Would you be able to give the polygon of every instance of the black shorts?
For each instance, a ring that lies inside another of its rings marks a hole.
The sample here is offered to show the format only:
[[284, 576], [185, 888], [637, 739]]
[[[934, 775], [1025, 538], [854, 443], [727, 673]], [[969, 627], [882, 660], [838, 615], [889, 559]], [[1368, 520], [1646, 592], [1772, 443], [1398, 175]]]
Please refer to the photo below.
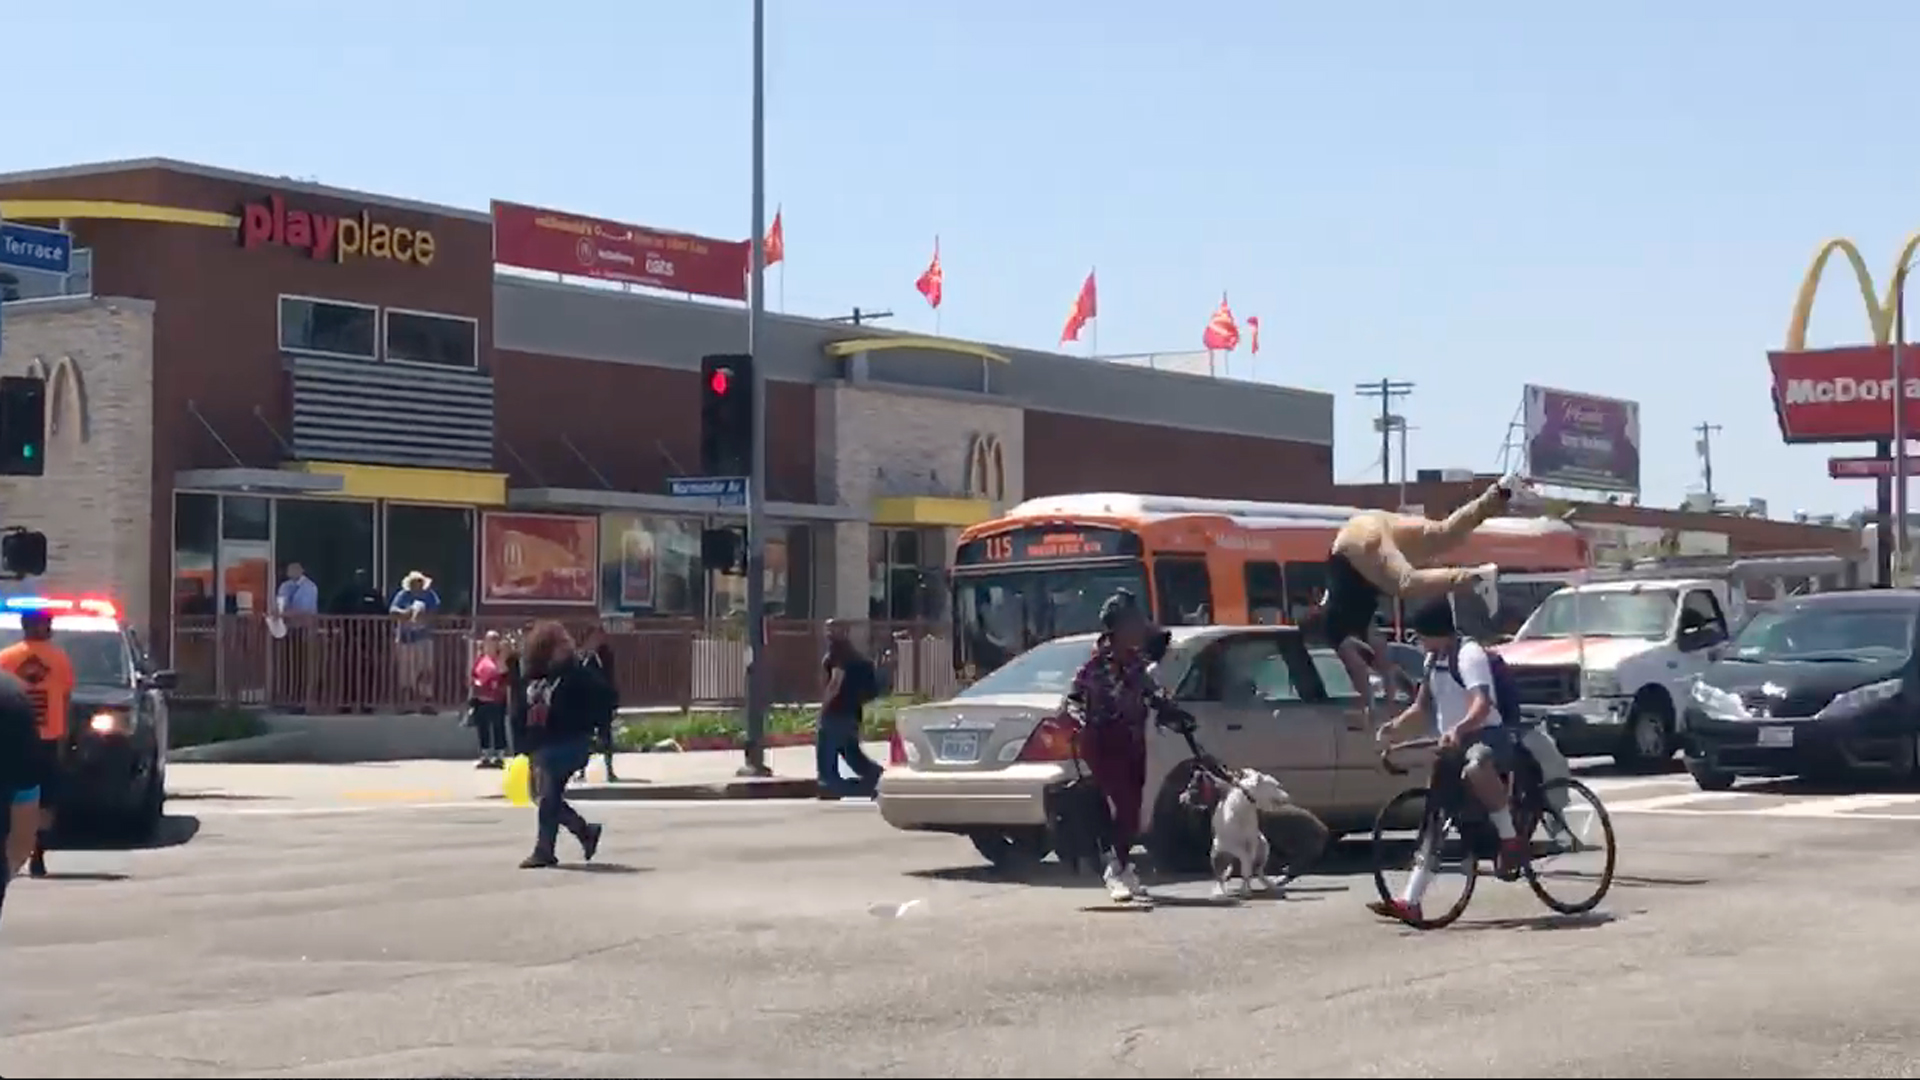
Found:
[[1327, 589], [1325, 609], [1325, 631], [1329, 644], [1336, 647], [1348, 639], [1366, 641], [1378, 610], [1382, 592], [1359, 572], [1345, 555], [1334, 552], [1327, 561]]

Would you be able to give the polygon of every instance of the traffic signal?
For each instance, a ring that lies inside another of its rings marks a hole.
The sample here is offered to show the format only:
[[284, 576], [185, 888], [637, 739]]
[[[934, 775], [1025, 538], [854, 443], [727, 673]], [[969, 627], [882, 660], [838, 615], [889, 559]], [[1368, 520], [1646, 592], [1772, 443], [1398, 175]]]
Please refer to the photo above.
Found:
[[9, 376], [0, 378], [0, 476], [42, 476], [45, 469], [45, 380], [30, 377]]
[[16, 578], [45, 574], [48, 560], [47, 539], [43, 533], [15, 526], [0, 534], [0, 574]]
[[751, 469], [755, 381], [752, 355], [720, 354], [704, 356], [701, 363], [701, 426], [700, 469], [703, 476], [749, 476]]

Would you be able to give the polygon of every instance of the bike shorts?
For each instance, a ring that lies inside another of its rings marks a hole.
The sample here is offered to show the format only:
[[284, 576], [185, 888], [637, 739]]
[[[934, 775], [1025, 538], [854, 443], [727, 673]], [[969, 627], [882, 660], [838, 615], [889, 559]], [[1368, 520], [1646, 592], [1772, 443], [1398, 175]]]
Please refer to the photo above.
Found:
[[1381, 591], [1358, 570], [1344, 554], [1333, 553], [1327, 561], [1327, 589], [1325, 605], [1325, 631], [1328, 644], [1336, 648], [1349, 638], [1366, 642], [1378, 611]]
[[1482, 763], [1491, 763], [1502, 776], [1511, 774], [1518, 759], [1518, 731], [1502, 725], [1481, 728], [1465, 740], [1457, 750], [1443, 756], [1435, 762], [1432, 786], [1441, 787], [1463, 778], [1466, 769]]

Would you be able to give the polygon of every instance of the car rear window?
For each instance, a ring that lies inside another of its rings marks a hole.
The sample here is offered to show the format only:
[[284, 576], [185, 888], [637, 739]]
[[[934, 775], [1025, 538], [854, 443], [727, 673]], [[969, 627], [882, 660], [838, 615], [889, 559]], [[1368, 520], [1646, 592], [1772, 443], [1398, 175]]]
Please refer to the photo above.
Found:
[[1091, 639], [1082, 638], [1077, 640], [1058, 640], [1039, 645], [1023, 653], [961, 691], [955, 696], [961, 698], [1003, 694], [1066, 694], [1080, 668], [1092, 654], [1093, 643]]

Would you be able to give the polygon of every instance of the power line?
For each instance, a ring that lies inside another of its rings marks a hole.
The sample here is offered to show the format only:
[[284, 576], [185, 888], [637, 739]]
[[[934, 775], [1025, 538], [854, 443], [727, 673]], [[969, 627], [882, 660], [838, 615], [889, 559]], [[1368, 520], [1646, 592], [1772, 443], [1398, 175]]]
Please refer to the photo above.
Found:
[[1411, 395], [1415, 385], [1413, 382], [1383, 378], [1375, 382], [1356, 384], [1356, 392], [1363, 397], [1379, 398], [1381, 411], [1378, 424], [1381, 440], [1381, 484], [1390, 484], [1392, 455], [1391, 437], [1395, 427], [1394, 401]]

